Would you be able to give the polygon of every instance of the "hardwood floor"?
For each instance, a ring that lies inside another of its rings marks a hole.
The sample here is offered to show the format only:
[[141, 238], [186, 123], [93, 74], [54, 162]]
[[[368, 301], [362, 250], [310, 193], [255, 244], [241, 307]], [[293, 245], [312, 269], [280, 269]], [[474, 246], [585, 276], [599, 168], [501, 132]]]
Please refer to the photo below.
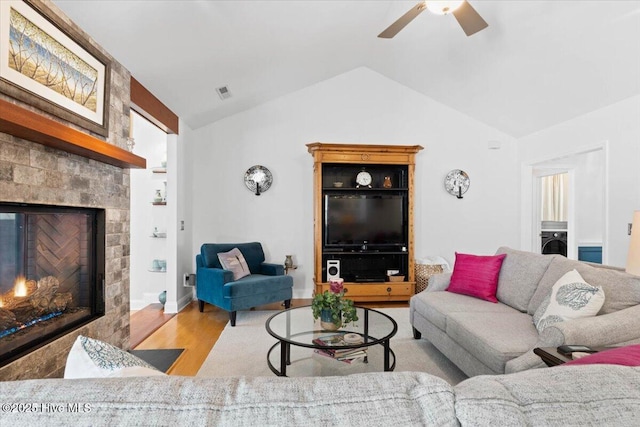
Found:
[[159, 328], [176, 315], [174, 314], [164, 314], [163, 305], [159, 303], [154, 304], [151, 304], [143, 309], [131, 313], [130, 319], [131, 325], [136, 325], [130, 329], [130, 347], [133, 349]]
[[[186, 307], [140, 343], [134, 349], [149, 349], [184, 348], [185, 350], [169, 370], [169, 374], [176, 375], [195, 376], [229, 320], [228, 312], [206, 303], [203, 314], [199, 312], [197, 302], [193, 301]], [[131, 335], [134, 336], [140, 328], [147, 327], [142, 323], [138, 323], [137, 319], [141, 319], [138, 312], [132, 315]], [[254, 308], [258, 310], [278, 310], [284, 307], [277, 303]], [[310, 299], [292, 300], [292, 306], [307, 305], [311, 303]]]
[[[229, 317], [227, 312], [211, 305], [205, 304], [204, 313], [199, 313], [197, 301], [193, 301], [185, 308], [161, 326], [147, 338], [142, 341], [135, 349], [151, 349], [184, 348], [185, 350], [169, 370], [168, 374], [175, 375], [195, 376], [226, 325]], [[142, 328], [148, 327], [138, 321], [144, 318], [137, 312], [132, 315], [131, 333], [132, 337]], [[369, 307], [407, 307], [409, 303], [359, 303], [358, 305]], [[257, 310], [279, 310], [284, 308], [279, 302], [254, 308]], [[292, 301], [292, 307], [296, 307], [310, 304], [312, 299], [297, 299]]]

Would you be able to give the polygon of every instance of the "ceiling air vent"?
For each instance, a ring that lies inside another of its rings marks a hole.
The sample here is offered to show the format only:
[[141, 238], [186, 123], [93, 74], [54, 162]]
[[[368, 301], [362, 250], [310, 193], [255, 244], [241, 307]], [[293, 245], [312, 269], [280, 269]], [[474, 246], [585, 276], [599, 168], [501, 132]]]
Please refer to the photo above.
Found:
[[227, 86], [221, 86], [223, 87], [216, 88], [216, 90], [221, 99], [223, 100], [227, 99], [231, 97], [231, 94]]

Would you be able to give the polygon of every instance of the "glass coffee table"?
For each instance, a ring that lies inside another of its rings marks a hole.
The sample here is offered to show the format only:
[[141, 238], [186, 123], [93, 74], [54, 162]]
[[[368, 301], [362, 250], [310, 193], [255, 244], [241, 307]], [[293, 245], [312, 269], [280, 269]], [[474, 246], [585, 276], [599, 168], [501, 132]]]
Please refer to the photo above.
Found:
[[[278, 340], [269, 350], [267, 356], [267, 363], [272, 372], [279, 376], [318, 376], [341, 375], [364, 372], [385, 371], [394, 371], [396, 363], [395, 355], [390, 346], [390, 339], [397, 333], [397, 324], [393, 318], [377, 310], [356, 306], [359, 321], [350, 323], [337, 331], [328, 331], [321, 328], [319, 319], [314, 319], [311, 306], [303, 306], [280, 311], [267, 320], [265, 326], [268, 333]], [[325, 340], [337, 334], [349, 335], [347, 342], [341, 340], [336, 344], [321, 344], [320, 338]], [[349, 356], [343, 356], [343, 361], [326, 353], [339, 352], [350, 354], [357, 353], [361, 356], [348, 360]], [[362, 357], [363, 351], [366, 356]]]

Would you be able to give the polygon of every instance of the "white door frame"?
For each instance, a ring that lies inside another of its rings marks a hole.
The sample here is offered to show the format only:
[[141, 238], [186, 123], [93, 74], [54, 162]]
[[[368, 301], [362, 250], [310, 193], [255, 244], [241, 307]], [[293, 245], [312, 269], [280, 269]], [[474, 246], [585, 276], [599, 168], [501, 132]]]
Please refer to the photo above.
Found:
[[[608, 264], [609, 253], [608, 249], [609, 245], [609, 170], [610, 166], [609, 141], [601, 142], [549, 157], [537, 159], [533, 161], [521, 163], [521, 249], [539, 254], [541, 250], [539, 237], [540, 231], [540, 192], [539, 177], [535, 175], [536, 170], [542, 169], [545, 163], [555, 162], [553, 167], [557, 168], [561, 159], [567, 159], [573, 156], [584, 154], [595, 151], [602, 150], [604, 158], [603, 173], [603, 216], [602, 257], [603, 264]], [[575, 197], [575, 192], [571, 185], [575, 185], [574, 180], [570, 178], [570, 197], [569, 204], [575, 207], [575, 201], [571, 198]], [[569, 222], [568, 239], [575, 239], [571, 223], [575, 224], [575, 220]], [[570, 207], [568, 215], [575, 215], [575, 209]], [[575, 252], [575, 242], [571, 246]], [[553, 166], [548, 165], [549, 170]]]

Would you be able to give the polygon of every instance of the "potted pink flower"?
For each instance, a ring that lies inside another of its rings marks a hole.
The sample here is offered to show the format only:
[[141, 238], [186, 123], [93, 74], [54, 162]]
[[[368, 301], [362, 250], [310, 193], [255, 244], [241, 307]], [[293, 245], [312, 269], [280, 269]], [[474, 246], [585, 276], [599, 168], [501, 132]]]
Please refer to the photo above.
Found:
[[320, 318], [322, 327], [329, 330], [335, 330], [347, 324], [358, 320], [357, 311], [352, 300], [344, 298], [345, 291], [342, 278], [330, 281], [330, 290], [322, 293], [315, 296], [312, 302], [312, 308], [314, 319]]

